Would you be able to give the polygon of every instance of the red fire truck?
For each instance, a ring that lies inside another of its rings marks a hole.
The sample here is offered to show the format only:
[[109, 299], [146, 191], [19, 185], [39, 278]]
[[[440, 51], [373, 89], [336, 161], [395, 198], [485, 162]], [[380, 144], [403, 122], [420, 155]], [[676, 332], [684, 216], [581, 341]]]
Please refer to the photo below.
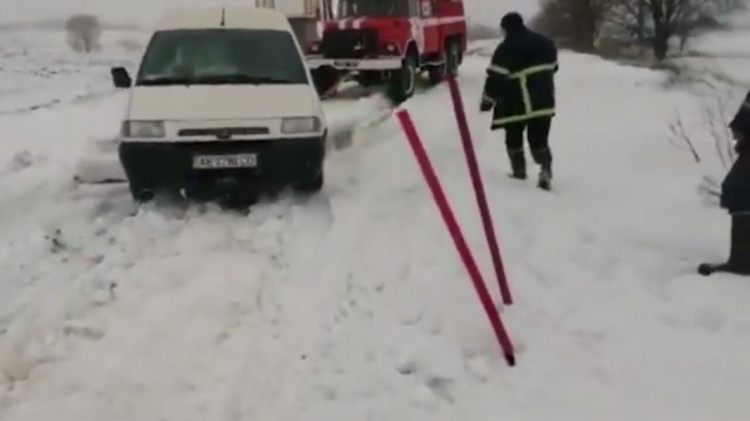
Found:
[[414, 93], [417, 77], [426, 71], [432, 84], [440, 83], [447, 74], [456, 75], [466, 50], [467, 28], [462, 0], [338, 0], [335, 18], [326, 19], [324, 13], [330, 9], [330, 0], [322, 0], [324, 6], [321, 20], [322, 34], [319, 40], [307, 43], [307, 58], [320, 94], [330, 93], [344, 77], [351, 77], [363, 86], [387, 83], [403, 100]]

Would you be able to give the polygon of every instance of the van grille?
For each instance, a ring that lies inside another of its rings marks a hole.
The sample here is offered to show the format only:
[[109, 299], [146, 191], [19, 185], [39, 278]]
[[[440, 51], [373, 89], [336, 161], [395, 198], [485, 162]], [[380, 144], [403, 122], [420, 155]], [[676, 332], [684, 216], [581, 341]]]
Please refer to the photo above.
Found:
[[328, 31], [323, 34], [321, 45], [321, 50], [324, 58], [340, 59], [343, 58], [352, 58], [357, 59], [377, 56], [378, 48], [378, 32], [374, 29], [350, 29], [348, 30], [338, 30]]
[[202, 141], [192, 142], [188, 141], [184, 142], [177, 142], [169, 145], [175, 150], [191, 154], [189, 155], [214, 154], [259, 153], [263, 152], [274, 145], [274, 141], [265, 139], [256, 141], [242, 141], [232, 140], [224, 142], [200, 142]]
[[178, 136], [183, 137], [215, 136], [220, 139], [225, 139], [234, 136], [247, 136], [268, 134], [270, 130], [266, 127], [222, 127], [218, 128], [206, 128], [182, 129], [178, 131]]

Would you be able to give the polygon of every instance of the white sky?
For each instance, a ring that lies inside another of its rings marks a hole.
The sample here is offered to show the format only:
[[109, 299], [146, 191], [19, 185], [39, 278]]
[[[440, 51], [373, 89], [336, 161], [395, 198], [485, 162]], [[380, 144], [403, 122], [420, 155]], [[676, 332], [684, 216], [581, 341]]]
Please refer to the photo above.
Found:
[[[163, 12], [170, 8], [185, 6], [238, 5], [254, 4], [254, 0], [0, 0], [0, 22], [30, 21], [58, 17], [65, 17], [74, 13], [84, 12], [96, 14], [109, 21], [116, 22], [130, 22], [148, 25], [156, 21]], [[464, 0], [467, 13], [471, 21], [495, 26], [499, 24], [500, 19], [504, 13], [513, 10], [519, 11], [526, 16], [537, 9], [537, 0]]]

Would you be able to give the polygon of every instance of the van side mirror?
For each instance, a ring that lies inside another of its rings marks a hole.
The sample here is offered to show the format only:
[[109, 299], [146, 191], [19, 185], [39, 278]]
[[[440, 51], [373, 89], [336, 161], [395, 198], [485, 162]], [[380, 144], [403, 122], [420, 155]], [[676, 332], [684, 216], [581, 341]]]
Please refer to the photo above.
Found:
[[132, 86], [132, 80], [126, 69], [123, 67], [113, 67], [111, 70], [111, 74], [114, 86], [117, 88], [122, 88], [127, 89]]

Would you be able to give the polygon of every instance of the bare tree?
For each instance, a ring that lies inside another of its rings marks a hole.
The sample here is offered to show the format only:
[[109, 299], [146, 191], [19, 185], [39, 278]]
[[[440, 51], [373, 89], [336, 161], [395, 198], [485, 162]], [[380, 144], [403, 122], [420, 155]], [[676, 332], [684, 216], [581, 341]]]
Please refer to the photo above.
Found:
[[668, 138], [673, 145], [680, 149], [688, 149], [689, 150], [697, 164], [701, 162], [701, 158], [695, 147], [693, 140], [686, 130], [684, 122], [681, 117], [677, 116], [669, 125], [670, 136]]
[[99, 20], [96, 16], [84, 14], [79, 14], [71, 17], [66, 23], [65, 28], [67, 32], [69, 45], [77, 52], [81, 52], [90, 53], [99, 46], [99, 39], [101, 35], [101, 26]]
[[639, 26], [639, 33], [643, 33], [642, 27], [645, 23], [642, 12], [645, 12], [650, 23], [651, 41], [651, 47], [657, 60], [664, 60], [669, 52], [670, 42], [674, 37], [679, 37], [681, 49], [685, 47], [687, 40], [699, 30], [719, 26], [717, 17], [734, 10], [741, 4], [741, 0], [618, 0], [613, 14], [617, 22], [627, 27], [633, 27], [634, 23]]
[[557, 40], [561, 45], [578, 51], [593, 52], [602, 27], [606, 20], [611, 8], [618, 0], [540, 0], [541, 11], [530, 24], [533, 28]]
[[[707, 84], [711, 90], [702, 108], [702, 120], [699, 126], [688, 129], [684, 119], [678, 115], [669, 124], [669, 133], [668, 140], [679, 149], [688, 151], [696, 163], [701, 164], [704, 160], [698, 151], [697, 144], [705, 146], [707, 142], [713, 143], [713, 149], [719, 162], [724, 170], [728, 170], [733, 164], [737, 158], [737, 154], [734, 148], [735, 144], [731, 131], [728, 126], [736, 107], [733, 88], [721, 89], [715, 85], [707, 82]], [[711, 175], [704, 175], [698, 191], [711, 197], [720, 197], [720, 180]]]

